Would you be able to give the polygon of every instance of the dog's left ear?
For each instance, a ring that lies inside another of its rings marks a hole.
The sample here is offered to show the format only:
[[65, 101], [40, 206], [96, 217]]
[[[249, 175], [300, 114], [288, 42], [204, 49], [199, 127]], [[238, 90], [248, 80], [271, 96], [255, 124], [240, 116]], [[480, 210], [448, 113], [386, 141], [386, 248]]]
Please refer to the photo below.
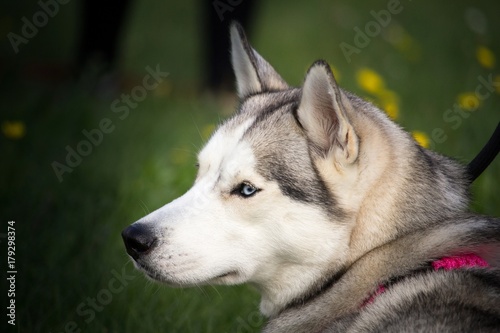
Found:
[[306, 134], [318, 153], [322, 156], [329, 156], [332, 152], [336, 163], [345, 164], [350, 164], [356, 161], [358, 156], [359, 141], [353, 127], [348, 118], [348, 114], [352, 112], [352, 105], [348, 99], [338, 86], [331, 71], [330, 66], [324, 61], [318, 61], [311, 66], [307, 73], [303, 87], [302, 95], [299, 107], [297, 111], [298, 120], [306, 132]]
[[231, 42], [231, 53], [232, 63], [236, 78], [238, 96], [243, 99], [249, 95], [265, 91], [282, 90], [289, 88], [286, 83], [267, 61], [264, 60], [250, 45], [240, 24], [234, 22], [231, 26], [230, 30]]

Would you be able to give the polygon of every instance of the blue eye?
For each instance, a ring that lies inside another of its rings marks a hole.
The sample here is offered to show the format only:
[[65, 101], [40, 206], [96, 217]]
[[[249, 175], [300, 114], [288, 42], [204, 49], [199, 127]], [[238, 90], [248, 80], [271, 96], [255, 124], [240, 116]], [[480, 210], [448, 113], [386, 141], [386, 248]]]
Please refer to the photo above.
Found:
[[255, 193], [259, 190], [252, 185], [247, 183], [242, 183], [241, 185], [240, 183], [238, 190], [238, 194], [239, 194], [244, 197], [249, 197], [255, 194]]

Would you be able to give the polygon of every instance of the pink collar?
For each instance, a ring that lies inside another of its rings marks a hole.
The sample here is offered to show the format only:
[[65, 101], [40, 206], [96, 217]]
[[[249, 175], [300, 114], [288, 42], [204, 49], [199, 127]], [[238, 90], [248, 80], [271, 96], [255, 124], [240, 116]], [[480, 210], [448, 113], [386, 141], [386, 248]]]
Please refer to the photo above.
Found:
[[437, 270], [442, 268], [446, 270], [453, 270], [465, 267], [471, 268], [472, 267], [488, 267], [489, 265], [484, 259], [477, 255], [473, 253], [468, 253], [470, 254], [465, 254], [456, 256], [444, 257], [431, 263], [432, 267]]
[[[444, 257], [440, 259], [436, 260], [431, 263], [432, 268], [436, 271], [440, 269], [448, 270], [454, 270], [466, 267], [466, 268], [479, 267], [489, 267], [489, 265], [484, 259], [477, 255], [473, 253], [464, 254], [455, 256]], [[381, 284], [376, 291], [372, 294], [365, 300], [361, 306], [362, 307], [372, 303], [376, 297], [386, 291], [387, 287], [385, 284]]]

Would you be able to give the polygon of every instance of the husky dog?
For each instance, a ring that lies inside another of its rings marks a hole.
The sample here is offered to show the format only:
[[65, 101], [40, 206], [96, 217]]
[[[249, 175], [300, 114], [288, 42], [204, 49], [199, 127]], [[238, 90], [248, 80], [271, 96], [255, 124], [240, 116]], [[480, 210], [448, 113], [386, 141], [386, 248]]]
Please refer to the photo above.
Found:
[[241, 27], [234, 23], [231, 28], [232, 58], [240, 104], [235, 115], [220, 125], [198, 156], [199, 171], [191, 189], [181, 197], [151, 213], [125, 229], [122, 234], [128, 252], [137, 267], [152, 279], [174, 286], [193, 286], [203, 284], [252, 284], [263, 294], [259, 310], [270, 318], [263, 332], [311, 333], [325, 332], [500, 332], [500, 220], [468, 212], [470, 180], [463, 165], [423, 148], [375, 106], [338, 87], [327, 62], [317, 61], [310, 67], [301, 88], [291, 88], [249, 44]]

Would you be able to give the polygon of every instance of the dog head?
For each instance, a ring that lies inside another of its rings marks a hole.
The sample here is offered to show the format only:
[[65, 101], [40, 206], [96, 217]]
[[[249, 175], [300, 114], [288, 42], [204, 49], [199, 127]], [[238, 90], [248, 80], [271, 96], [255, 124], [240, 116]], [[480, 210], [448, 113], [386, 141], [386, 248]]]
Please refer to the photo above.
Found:
[[[391, 236], [391, 230], [374, 223], [358, 230], [370, 230], [368, 238], [352, 236], [360, 226], [356, 221], [364, 214], [382, 221], [392, 212], [395, 199], [374, 203], [369, 212], [360, 209], [367, 196], [382, 198], [386, 190], [380, 182], [380, 175], [387, 172], [390, 156], [416, 148], [414, 142], [376, 108], [339, 88], [327, 63], [321, 60], [312, 65], [301, 88], [291, 88], [262, 57], [249, 45], [240, 26], [234, 24], [231, 29], [232, 57], [240, 105], [235, 115], [218, 128], [198, 156], [199, 171], [192, 188], [179, 198], [151, 213], [125, 229], [122, 233], [128, 253], [133, 259], [137, 267], [153, 279], [175, 286], [190, 286], [202, 284], [235, 284], [249, 282], [257, 286], [263, 294], [262, 313], [270, 315], [293, 299], [324, 284], [324, 280], [347, 265], [354, 248], [364, 252]], [[389, 148], [390, 141], [398, 141], [399, 151]]]

